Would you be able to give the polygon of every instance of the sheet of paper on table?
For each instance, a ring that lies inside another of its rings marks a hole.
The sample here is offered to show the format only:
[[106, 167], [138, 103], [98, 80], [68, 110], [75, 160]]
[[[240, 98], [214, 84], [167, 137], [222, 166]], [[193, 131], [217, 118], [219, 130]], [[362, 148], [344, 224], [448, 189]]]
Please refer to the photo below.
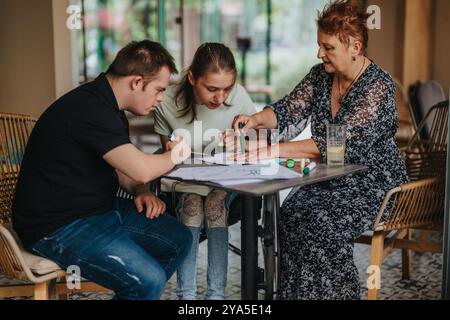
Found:
[[166, 176], [184, 180], [207, 181], [223, 185], [229, 185], [253, 183], [270, 180], [285, 179], [291, 179], [300, 177], [301, 175], [294, 171], [278, 165], [275, 161], [271, 161], [269, 164], [263, 165], [262, 164], [256, 165], [244, 165], [236, 164], [224, 166], [217, 166], [187, 167], [178, 168]]

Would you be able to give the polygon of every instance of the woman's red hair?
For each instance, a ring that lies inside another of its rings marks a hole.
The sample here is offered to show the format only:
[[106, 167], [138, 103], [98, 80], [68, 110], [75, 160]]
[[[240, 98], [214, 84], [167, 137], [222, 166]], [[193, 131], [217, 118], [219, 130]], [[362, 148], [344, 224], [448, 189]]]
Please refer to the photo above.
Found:
[[361, 6], [353, 4], [353, 0], [338, 0], [327, 5], [321, 13], [319, 14], [317, 22], [319, 31], [332, 35], [337, 35], [343, 45], [349, 46], [350, 44], [349, 38], [352, 37], [358, 40], [362, 43], [362, 52], [365, 52], [368, 46], [368, 35], [367, 20], [370, 15], [365, 12]]

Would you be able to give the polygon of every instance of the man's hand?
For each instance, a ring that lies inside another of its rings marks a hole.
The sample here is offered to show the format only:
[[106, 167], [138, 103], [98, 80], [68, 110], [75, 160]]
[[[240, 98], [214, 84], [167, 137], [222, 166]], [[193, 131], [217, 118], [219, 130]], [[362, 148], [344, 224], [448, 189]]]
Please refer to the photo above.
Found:
[[191, 147], [186, 143], [182, 137], [181, 137], [176, 136], [172, 141], [168, 141], [165, 146], [167, 150], [171, 152], [171, 161], [175, 164], [179, 164], [186, 160], [186, 159], [190, 157], [191, 153]]
[[139, 188], [139, 190], [136, 194], [134, 200], [136, 206], [137, 212], [143, 213], [145, 208], [145, 214], [147, 218], [152, 219], [157, 217], [161, 214], [165, 212], [166, 208], [166, 204], [161, 200], [152, 192], [145, 188]]

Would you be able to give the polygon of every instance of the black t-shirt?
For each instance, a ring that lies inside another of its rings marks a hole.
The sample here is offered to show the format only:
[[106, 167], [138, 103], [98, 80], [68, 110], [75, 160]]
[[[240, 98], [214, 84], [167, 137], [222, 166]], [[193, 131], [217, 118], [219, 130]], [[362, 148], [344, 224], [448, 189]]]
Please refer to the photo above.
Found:
[[28, 246], [79, 218], [106, 212], [112, 209], [118, 186], [118, 178], [114, 169], [101, 157], [109, 151], [119, 146], [130, 143], [128, 123], [124, 112], [120, 111], [114, 94], [104, 74], [100, 74], [96, 80], [76, 88], [56, 101], [45, 111], [35, 125], [26, 148], [13, 203], [13, 225], [24, 245]]

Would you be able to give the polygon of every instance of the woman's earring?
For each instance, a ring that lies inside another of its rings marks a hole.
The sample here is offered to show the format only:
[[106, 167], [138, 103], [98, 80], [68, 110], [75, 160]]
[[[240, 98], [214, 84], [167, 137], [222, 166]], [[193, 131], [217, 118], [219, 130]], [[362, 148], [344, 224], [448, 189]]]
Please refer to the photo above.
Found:
[[353, 61], [356, 61], [356, 57], [354, 55], [352, 58]]

